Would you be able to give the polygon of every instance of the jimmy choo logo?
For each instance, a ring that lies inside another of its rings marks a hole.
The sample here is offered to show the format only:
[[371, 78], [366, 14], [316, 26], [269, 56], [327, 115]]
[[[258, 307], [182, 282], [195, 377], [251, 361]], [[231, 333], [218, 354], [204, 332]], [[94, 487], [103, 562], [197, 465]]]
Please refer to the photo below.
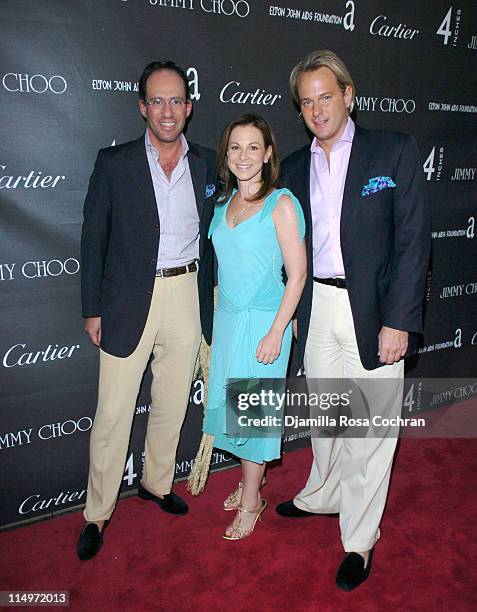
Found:
[[452, 46], [456, 47], [459, 35], [462, 12], [460, 8], [456, 9], [455, 16], [455, 21], [452, 27], [453, 7], [450, 7], [447, 12], [441, 23], [436, 31], [436, 34], [443, 37], [442, 43], [447, 46], [450, 38], [452, 39]]
[[[27, 176], [17, 176], [5, 174], [0, 177], [0, 189], [14, 189], [18, 188], [33, 189], [41, 188], [43, 189], [56, 187], [58, 183], [66, 178], [64, 175], [59, 175], [55, 176], [47, 175], [42, 176], [42, 172], [40, 171], [31, 170]], [[6, 170], [7, 166], [0, 164], [0, 169], [4, 171]]]
[[267, 93], [266, 90], [258, 88], [254, 91], [242, 91], [240, 87], [241, 83], [236, 81], [230, 81], [220, 90], [219, 98], [222, 103], [243, 104], [250, 104], [268, 106], [273, 106], [277, 100], [281, 99], [282, 95], [278, 94]]
[[0, 450], [6, 449], [31, 443], [31, 438], [32, 428], [29, 429], [21, 430], [15, 432], [11, 432], [0, 434]]
[[382, 112], [395, 113], [405, 113], [410, 114], [414, 112], [416, 108], [415, 100], [411, 99], [405, 100], [404, 99], [388, 98], [383, 98], [380, 103], [380, 109]]
[[451, 181], [472, 181], [475, 179], [475, 175], [477, 170], [477, 168], [455, 168], [454, 173], [451, 177]]
[[470, 283], [443, 287], [441, 292], [439, 296], [440, 299], [444, 299], [456, 297], [461, 297], [465, 295], [472, 295], [477, 293], [477, 282], [468, 282]]
[[241, 18], [244, 18], [248, 16], [250, 12], [249, 2], [245, 0], [200, 0], [200, 5], [203, 11], [210, 13], [223, 14], [221, 15], [230, 16], [234, 15]]
[[[65, 260], [52, 259], [48, 261], [44, 260], [30, 261], [24, 263], [21, 268], [21, 273], [25, 278], [30, 279], [49, 277], [57, 277], [63, 274], [74, 275], [78, 273], [80, 268], [80, 262], [75, 258], [69, 258]], [[16, 263], [4, 263], [0, 265], [0, 281], [10, 281], [15, 279], [15, 271]]]
[[67, 359], [71, 358], [74, 352], [81, 347], [79, 345], [65, 346], [60, 348], [58, 344], [54, 344], [54, 348], [50, 343], [44, 350], [25, 351], [27, 346], [26, 343], [17, 343], [9, 348], [4, 355], [2, 363], [5, 368], [10, 368], [18, 366], [26, 366], [44, 362]]
[[458, 401], [460, 401], [471, 398], [477, 394], [477, 383], [473, 382], [450, 389], [433, 394], [431, 406]]
[[188, 9], [193, 10], [193, 0], [149, 0], [149, 4], [153, 6], [158, 6], [174, 8]]
[[38, 437], [42, 440], [48, 440], [64, 436], [69, 436], [78, 433], [83, 433], [88, 431], [91, 429], [93, 422], [92, 418], [88, 416], [84, 416], [76, 420], [70, 419], [63, 422], [59, 422], [42, 425], [38, 430]]
[[57, 259], [36, 261], [30, 261], [23, 264], [21, 271], [23, 276], [29, 279], [51, 276], [52, 277], [56, 277], [62, 275], [62, 274], [73, 275], [77, 274], [80, 268], [80, 265], [78, 260], [74, 258], [69, 258], [62, 261]]
[[397, 25], [389, 25], [387, 16], [383, 15], [378, 15], [371, 23], [369, 29], [370, 35], [388, 37], [386, 38], [413, 39], [419, 32], [419, 30], [410, 28], [405, 24], [400, 23]]
[[15, 73], [5, 73], [2, 79], [2, 84], [5, 89], [10, 92], [35, 93], [41, 94], [47, 92], [59, 95], [64, 93], [67, 88], [67, 82], [61, 75], [46, 76], [39, 74], [31, 75], [27, 74]]
[[400, 113], [411, 114], [415, 111], [416, 105], [414, 100], [412, 99], [405, 100], [400, 98], [381, 98], [375, 97], [357, 96], [355, 99], [355, 104], [358, 110], [363, 111], [379, 111], [387, 113]]
[[[232, 456], [219, 452], [212, 453], [210, 465], [217, 465], [228, 462], [232, 460]], [[189, 460], [184, 460], [179, 463], [176, 463], [176, 467], [175, 474], [181, 474], [189, 472], [193, 466], [194, 460], [193, 459]]]
[[[87, 432], [91, 429], [93, 422], [92, 418], [88, 416], [84, 416], [77, 419], [70, 419], [63, 422], [59, 422], [47, 424], [40, 426], [37, 432], [38, 438], [42, 440], [48, 440], [64, 436], [69, 436], [74, 434]], [[0, 450], [2, 450], [32, 443], [32, 434], [33, 428], [0, 434]]]

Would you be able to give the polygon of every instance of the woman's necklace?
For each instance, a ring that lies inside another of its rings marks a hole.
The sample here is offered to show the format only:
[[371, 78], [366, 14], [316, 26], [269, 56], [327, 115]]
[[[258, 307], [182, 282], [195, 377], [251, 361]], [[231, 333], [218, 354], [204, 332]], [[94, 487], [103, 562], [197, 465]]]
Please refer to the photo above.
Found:
[[231, 223], [232, 221], [232, 226], [235, 227], [238, 223], [242, 217], [245, 211], [247, 211], [251, 206], [256, 205], [262, 203], [260, 202], [252, 201], [254, 202], [250, 202], [244, 207], [236, 214], [232, 214]]

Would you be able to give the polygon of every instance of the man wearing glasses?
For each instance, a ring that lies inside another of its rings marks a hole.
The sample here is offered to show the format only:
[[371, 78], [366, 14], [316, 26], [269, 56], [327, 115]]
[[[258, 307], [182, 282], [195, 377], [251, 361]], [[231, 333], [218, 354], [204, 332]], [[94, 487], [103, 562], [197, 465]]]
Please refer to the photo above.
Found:
[[188, 510], [186, 503], [171, 491], [175, 469], [175, 457], [181, 428], [186, 412], [195, 362], [202, 332], [207, 342], [211, 342], [213, 309], [213, 254], [207, 232], [213, 211], [212, 197], [215, 181], [215, 152], [187, 141], [182, 133], [192, 109], [187, 76], [174, 62], [151, 62], [144, 70], [139, 81], [139, 109], [147, 124], [146, 132], [137, 140], [99, 151], [85, 201], [81, 248], [82, 278], [82, 305], [85, 329], [92, 342], [100, 348], [100, 364], [98, 402], [90, 443], [90, 466], [85, 516], [86, 524], [79, 537], [77, 553], [83, 561], [95, 556], [103, 543], [103, 530], [114, 509], [124, 470], [132, 422], [141, 381], [151, 355], [152, 384], [142, 480], [139, 484], [139, 497], [155, 502], [162, 510], [174, 514], [185, 514]]

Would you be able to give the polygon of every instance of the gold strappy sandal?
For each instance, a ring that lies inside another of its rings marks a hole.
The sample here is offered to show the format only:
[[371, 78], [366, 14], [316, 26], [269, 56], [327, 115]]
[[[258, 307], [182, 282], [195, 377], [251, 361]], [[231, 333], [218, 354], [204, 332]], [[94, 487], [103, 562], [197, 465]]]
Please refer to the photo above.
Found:
[[[267, 505], [267, 501], [265, 499], [261, 499], [258, 507], [253, 510], [249, 510], [240, 506], [238, 508], [237, 515], [231, 526], [232, 530], [230, 534], [231, 535], [223, 534], [223, 538], [227, 540], [240, 540], [245, 538], [252, 534], [253, 531], [257, 522], [260, 518]], [[251, 528], [245, 529], [240, 526], [241, 520], [241, 513], [250, 513], [256, 515]]]
[[[223, 505], [223, 509], [226, 511], [237, 510], [240, 506], [241, 497], [243, 486], [243, 480], [241, 480], [238, 485], [237, 489], [236, 489], [224, 500]], [[265, 476], [262, 480], [261, 489], [266, 485], [268, 481]]]

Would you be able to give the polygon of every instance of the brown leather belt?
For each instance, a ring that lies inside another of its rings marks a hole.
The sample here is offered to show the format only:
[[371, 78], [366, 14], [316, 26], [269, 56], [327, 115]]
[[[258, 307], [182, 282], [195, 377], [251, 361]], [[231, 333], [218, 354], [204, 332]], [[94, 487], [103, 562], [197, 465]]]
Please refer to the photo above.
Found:
[[198, 270], [198, 263], [199, 262], [195, 261], [187, 265], [174, 268], [165, 268], [156, 270], [156, 277], [160, 277], [162, 278], [175, 276], [191, 272], [194, 272]]
[[323, 278], [313, 277], [313, 281], [323, 284], [333, 286], [337, 288], [344, 289], [346, 289], [346, 280], [343, 278]]

